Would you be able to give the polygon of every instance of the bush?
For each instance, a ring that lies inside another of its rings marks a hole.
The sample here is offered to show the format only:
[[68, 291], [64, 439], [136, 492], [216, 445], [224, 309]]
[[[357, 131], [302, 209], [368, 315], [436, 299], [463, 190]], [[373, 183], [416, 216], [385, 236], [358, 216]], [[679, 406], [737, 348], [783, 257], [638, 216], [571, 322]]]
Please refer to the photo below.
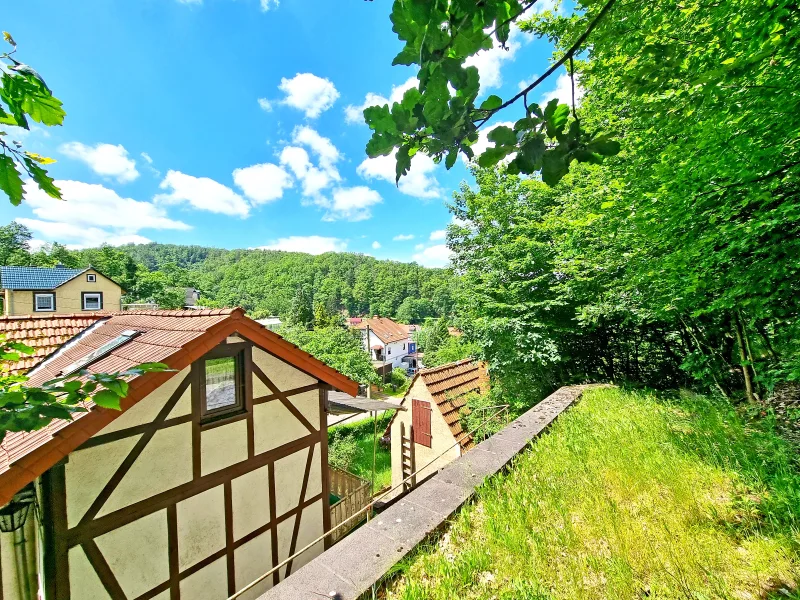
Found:
[[330, 465], [341, 470], [349, 471], [358, 453], [357, 438], [345, 431], [341, 430], [332, 432], [329, 436], [329, 449], [328, 460]]
[[409, 383], [409, 379], [406, 370], [402, 368], [394, 368], [390, 375], [390, 379], [387, 385], [391, 390], [393, 392], [397, 392], [405, 389], [405, 388]]

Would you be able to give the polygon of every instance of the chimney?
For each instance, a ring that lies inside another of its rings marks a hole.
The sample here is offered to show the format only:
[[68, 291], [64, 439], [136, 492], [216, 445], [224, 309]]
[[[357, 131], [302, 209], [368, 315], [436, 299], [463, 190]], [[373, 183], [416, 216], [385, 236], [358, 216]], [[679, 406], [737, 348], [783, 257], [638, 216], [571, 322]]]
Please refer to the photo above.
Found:
[[64, 264], [60, 263], [57, 263], [55, 266], [55, 268], [59, 269], [63, 269], [66, 268]]

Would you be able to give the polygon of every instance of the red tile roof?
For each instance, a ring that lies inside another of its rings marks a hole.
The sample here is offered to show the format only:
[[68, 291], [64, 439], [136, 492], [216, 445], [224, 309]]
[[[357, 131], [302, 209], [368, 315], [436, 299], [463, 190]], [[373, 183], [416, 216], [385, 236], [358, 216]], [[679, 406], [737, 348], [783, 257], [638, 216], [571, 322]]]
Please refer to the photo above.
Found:
[[464, 450], [469, 450], [474, 444], [471, 436], [465, 436], [460, 424], [459, 415], [460, 411], [466, 404], [466, 396], [473, 391], [481, 393], [488, 390], [489, 379], [485, 363], [474, 362], [470, 359], [464, 359], [456, 362], [420, 370], [417, 376], [421, 377], [453, 434], [454, 438], [461, 439], [461, 445]]
[[20, 360], [9, 365], [8, 373], [12, 375], [20, 374], [34, 367], [64, 343], [89, 327], [102, 318], [107, 318], [108, 314], [98, 313], [82, 313], [78, 314], [0, 316], [0, 334], [4, 334], [7, 341], [20, 342], [34, 349], [33, 355], [22, 355]]
[[399, 324], [388, 318], [384, 317], [375, 317], [367, 319], [363, 319], [354, 327], [357, 329], [366, 329], [367, 325], [372, 330], [375, 335], [385, 343], [397, 342], [409, 338], [408, 330], [406, 325]]
[[142, 333], [87, 367], [90, 372], [117, 372], [144, 362], [163, 362], [176, 371], [165, 373], [149, 373], [131, 380], [129, 394], [122, 402], [122, 411], [103, 409], [89, 403], [89, 412], [76, 414], [72, 421], [54, 420], [45, 428], [31, 433], [9, 432], [2, 442], [0, 456], [0, 506], [6, 504], [17, 491], [43, 473], [137, 402], [232, 334], [238, 333], [280, 358], [324, 382], [353, 396], [357, 394], [358, 384], [244, 315], [243, 309], [237, 308], [176, 311], [146, 311], [101, 313], [95, 323], [29, 373], [28, 385], [39, 385], [59, 375], [63, 369], [128, 329], [134, 329]]

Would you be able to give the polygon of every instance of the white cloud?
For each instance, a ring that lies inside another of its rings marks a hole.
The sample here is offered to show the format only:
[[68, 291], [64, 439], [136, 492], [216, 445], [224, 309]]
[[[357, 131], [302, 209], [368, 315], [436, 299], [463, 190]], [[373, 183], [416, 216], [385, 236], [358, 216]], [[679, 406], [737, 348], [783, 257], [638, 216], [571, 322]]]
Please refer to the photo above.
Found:
[[277, 8], [279, 5], [279, 0], [260, 0], [260, 4], [262, 12], [266, 12], [273, 8]]
[[393, 237], [393, 241], [408, 241], [413, 240], [415, 236], [412, 234], [400, 234]]
[[153, 160], [149, 155], [147, 152], [141, 152], [141, 156], [147, 163], [151, 165], [153, 164]]
[[372, 245], [370, 246], [374, 249], [379, 249], [381, 248], [381, 244], [377, 241], [373, 241]]
[[401, 84], [392, 87], [390, 95], [388, 99], [381, 95], [371, 92], [366, 95], [364, 103], [360, 105], [348, 105], [345, 109], [345, 121], [350, 124], [357, 123], [364, 123], [363, 114], [364, 109], [371, 106], [380, 106], [388, 104], [390, 107], [396, 102], [400, 102], [404, 94], [407, 90], [418, 86], [419, 82], [416, 77], [412, 77]]
[[368, 219], [372, 217], [371, 207], [383, 201], [379, 193], [365, 186], [356, 186], [347, 188], [338, 188], [333, 191], [331, 199], [320, 197], [314, 200], [314, 204], [327, 210], [322, 220], [327, 221], [345, 220], [354, 222]]
[[[500, 126], [505, 126], [513, 128], [514, 124], [513, 122], [500, 122], [479, 131], [479, 138], [471, 147], [474, 153], [474, 161], [490, 146], [495, 144], [488, 139], [488, 134], [494, 129]], [[470, 163], [462, 152], [461, 157], [465, 163]]]
[[328, 252], [342, 252], [346, 250], [347, 246], [347, 241], [333, 237], [313, 236], [291, 236], [270, 241], [267, 245], [258, 247], [258, 249], [273, 250], [281, 250], [291, 252], [301, 252], [316, 255]]
[[266, 98], [259, 98], [258, 101], [260, 108], [266, 112], [271, 112], [273, 109], [272, 102], [270, 101]]
[[449, 263], [452, 253], [446, 245], [441, 244], [428, 247], [413, 255], [412, 259], [424, 266], [429, 267], [444, 267]]
[[[136, 234], [121, 235], [113, 232], [93, 227], [88, 228], [65, 223], [50, 222], [35, 219], [19, 218], [15, 220], [40, 235], [51, 240], [64, 244], [70, 249], [78, 249], [92, 247], [97, 247], [104, 244], [115, 246], [126, 244], [143, 244], [151, 242], [149, 238]], [[40, 249], [47, 243], [42, 240], [37, 240], [33, 251]]]
[[446, 230], [442, 229], [444, 230], [436, 230], [431, 233], [429, 237], [430, 241], [437, 241], [446, 239], [446, 234], [447, 234]]
[[249, 213], [249, 207], [246, 201], [238, 194], [228, 187], [206, 177], [196, 177], [176, 171], [170, 170], [159, 187], [170, 192], [157, 195], [154, 199], [158, 202], [166, 204], [180, 204], [185, 202], [197, 209], [212, 212], [243, 217], [247, 217]]
[[59, 151], [66, 156], [83, 162], [89, 166], [96, 174], [107, 177], [112, 177], [121, 183], [131, 182], [139, 176], [135, 161], [128, 157], [128, 151], [121, 145], [116, 145], [101, 143], [92, 146], [88, 146], [79, 142], [71, 142], [60, 145]]
[[203, 0], [176, 0], [181, 4], [185, 4], [189, 5], [196, 4], [202, 4]]
[[307, 118], [316, 118], [323, 112], [329, 109], [339, 97], [339, 93], [332, 82], [326, 78], [322, 78], [310, 73], [299, 73], [291, 79], [282, 78], [279, 87], [286, 95], [282, 103], [304, 112]]
[[188, 224], [169, 218], [164, 209], [150, 202], [121, 197], [115, 191], [101, 185], [69, 180], [60, 180], [56, 182], [62, 192], [63, 200], [55, 200], [30, 183], [26, 184], [26, 201], [38, 219], [17, 219], [49, 241], [56, 241], [75, 247], [95, 246], [105, 243], [117, 245], [130, 242], [144, 243], [150, 240], [138, 234], [141, 229], [186, 230], [191, 228]]
[[161, 172], [154, 167], [153, 166], [154, 161], [147, 152], [141, 152], [140, 155], [146, 163], [146, 167], [154, 176], [159, 177], [161, 176]]
[[315, 130], [307, 126], [299, 126], [293, 132], [293, 142], [297, 144], [308, 146], [318, 158], [320, 166], [326, 170], [331, 170], [335, 169], [334, 165], [342, 156], [329, 139], [322, 136]]
[[415, 250], [420, 251], [424, 249], [425, 248], [425, 244], [421, 243], [417, 243], [414, 248]]
[[293, 186], [292, 178], [283, 168], [271, 163], [264, 163], [234, 170], [233, 177], [235, 183], [254, 204], [264, 204], [278, 199], [283, 196], [284, 190]]
[[[399, 192], [418, 198], [437, 198], [441, 196], [441, 192], [437, 179], [432, 175], [437, 166], [430, 157], [419, 151], [412, 159], [409, 173], [400, 179], [398, 186]], [[365, 159], [357, 168], [358, 175], [368, 180], [377, 179], [382, 179], [393, 184], [395, 183], [395, 159], [396, 151], [389, 155]]]
[[477, 67], [480, 77], [480, 85], [481, 93], [485, 93], [487, 89], [500, 87], [503, 82], [501, 70], [504, 64], [514, 60], [515, 56], [521, 45], [520, 39], [523, 34], [518, 27], [512, 25], [511, 33], [504, 49], [496, 39], [492, 36], [493, 46], [490, 50], [481, 50], [476, 54], [467, 58], [464, 63], [464, 67], [473, 66]]
[[[280, 163], [289, 168], [302, 185], [302, 194], [316, 202], [320, 200], [320, 196], [323, 191], [335, 183], [342, 180], [335, 163], [341, 159], [341, 154], [328, 138], [322, 136], [312, 128], [305, 126], [294, 128], [292, 142], [297, 145], [284, 147], [280, 154]], [[309, 148], [317, 160], [317, 165], [313, 164], [308, 151], [302, 146]]]
[[[545, 104], [554, 98], [558, 99], [560, 104], [563, 103], [571, 106], [572, 102], [572, 85], [570, 76], [566, 73], [561, 73], [556, 80], [556, 87], [552, 90], [543, 94], [540, 103]], [[575, 100], [576, 104], [580, 104], [585, 92], [584, 88], [580, 84], [580, 77], [576, 73], [575, 80]]]

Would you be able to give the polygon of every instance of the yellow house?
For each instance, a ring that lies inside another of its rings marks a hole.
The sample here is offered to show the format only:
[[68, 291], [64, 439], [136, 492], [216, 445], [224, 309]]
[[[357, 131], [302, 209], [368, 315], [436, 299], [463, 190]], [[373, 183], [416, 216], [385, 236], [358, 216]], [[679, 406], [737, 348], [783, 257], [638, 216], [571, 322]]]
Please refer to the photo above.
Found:
[[6, 266], [0, 268], [1, 285], [3, 292], [3, 315], [23, 315], [40, 313], [59, 314], [71, 314], [98, 310], [121, 311], [121, 298], [124, 291], [119, 285], [92, 267], [73, 269], [58, 265], [53, 268]]

